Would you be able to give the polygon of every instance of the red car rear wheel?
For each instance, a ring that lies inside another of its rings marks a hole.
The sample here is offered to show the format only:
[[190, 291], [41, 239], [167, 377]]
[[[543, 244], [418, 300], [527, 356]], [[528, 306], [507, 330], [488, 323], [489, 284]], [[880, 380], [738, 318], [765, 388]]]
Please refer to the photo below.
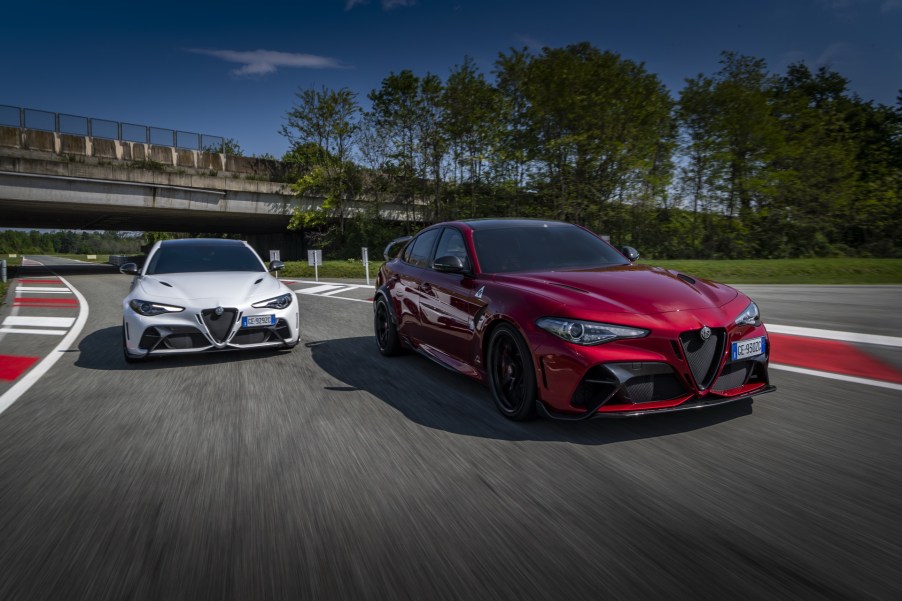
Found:
[[374, 330], [378, 347], [381, 353], [385, 356], [393, 356], [399, 354], [401, 350], [401, 346], [397, 330], [393, 323], [387, 302], [384, 297], [380, 296], [376, 302], [374, 309]]

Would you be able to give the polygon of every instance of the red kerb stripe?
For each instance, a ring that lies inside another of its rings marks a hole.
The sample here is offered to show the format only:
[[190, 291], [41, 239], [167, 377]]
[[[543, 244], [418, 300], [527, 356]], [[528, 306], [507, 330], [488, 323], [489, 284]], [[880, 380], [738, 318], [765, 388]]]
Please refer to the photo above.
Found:
[[38, 304], [50, 306], [77, 306], [78, 303], [76, 299], [58, 298], [28, 297], [18, 297], [14, 300], [14, 304], [23, 305], [34, 305]]
[[29, 369], [33, 364], [40, 359], [37, 357], [0, 355], [0, 380], [12, 381], [16, 379], [23, 373]]
[[769, 337], [771, 344], [771, 353], [770, 360], [775, 363], [846, 375], [898, 383], [902, 383], [902, 372], [863, 351], [859, 347], [846, 342], [770, 333]]

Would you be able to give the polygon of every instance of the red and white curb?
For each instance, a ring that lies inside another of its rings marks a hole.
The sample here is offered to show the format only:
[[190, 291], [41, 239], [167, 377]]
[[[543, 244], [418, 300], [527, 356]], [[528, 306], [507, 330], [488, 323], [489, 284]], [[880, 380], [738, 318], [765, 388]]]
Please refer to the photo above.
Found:
[[772, 324], [766, 324], [771, 344], [771, 368], [836, 380], [902, 391], [902, 371], [869, 354], [858, 345], [872, 345], [902, 348], [902, 338], [896, 337]]
[[[18, 315], [11, 315], [5, 318], [0, 329], [0, 335], [5, 334], [63, 335], [63, 337], [48, 355], [38, 362], [38, 358], [30, 357], [12, 357], [4, 361], [4, 366], [24, 373], [15, 383], [0, 396], [0, 414], [14, 403], [42, 377], [56, 363], [79, 336], [88, 319], [89, 307], [84, 296], [63, 277], [57, 276], [59, 280], [75, 298], [65, 308], [78, 308], [78, 314], [75, 318], [61, 317], [33, 317]], [[36, 306], [37, 303], [18, 305], [14, 300], [14, 308], [26, 306]], [[32, 282], [20, 279], [19, 284]], [[56, 308], [63, 308], [58, 304], [50, 304]]]

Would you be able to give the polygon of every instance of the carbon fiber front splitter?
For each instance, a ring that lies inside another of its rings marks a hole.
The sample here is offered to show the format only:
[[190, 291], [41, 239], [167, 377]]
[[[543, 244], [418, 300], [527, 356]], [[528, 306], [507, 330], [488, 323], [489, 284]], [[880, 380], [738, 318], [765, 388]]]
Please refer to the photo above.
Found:
[[605, 418], [618, 418], [639, 417], [649, 415], [708, 408], [737, 402], [750, 399], [757, 396], [775, 391], [776, 387], [772, 385], [767, 385], [762, 388], [747, 394], [731, 398], [719, 397], [715, 399], [690, 399], [674, 407], [651, 409], [639, 409], [614, 412], [588, 412], [577, 414], [553, 411], [540, 401], [536, 401], [538, 411], [547, 418], [566, 421], [580, 421], [588, 419]]

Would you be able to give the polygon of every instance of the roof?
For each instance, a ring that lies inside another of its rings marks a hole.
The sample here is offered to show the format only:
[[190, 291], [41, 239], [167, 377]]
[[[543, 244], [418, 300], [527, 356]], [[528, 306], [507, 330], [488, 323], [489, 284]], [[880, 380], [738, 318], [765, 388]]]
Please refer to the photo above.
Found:
[[530, 219], [514, 219], [486, 219], [464, 220], [458, 222], [466, 225], [475, 231], [493, 229], [523, 228], [530, 227], [546, 227], [550, 226], [565, 227], [573, 225], [565, 222], [552, 220]]
[[182, 247], [199, 246], [244, 246], [245, 242], [240, 240], [213, 238], [192, 238], [188, 239], [181, 239], [165, 240], [161, 242], [161, 246], [178, 246]]

